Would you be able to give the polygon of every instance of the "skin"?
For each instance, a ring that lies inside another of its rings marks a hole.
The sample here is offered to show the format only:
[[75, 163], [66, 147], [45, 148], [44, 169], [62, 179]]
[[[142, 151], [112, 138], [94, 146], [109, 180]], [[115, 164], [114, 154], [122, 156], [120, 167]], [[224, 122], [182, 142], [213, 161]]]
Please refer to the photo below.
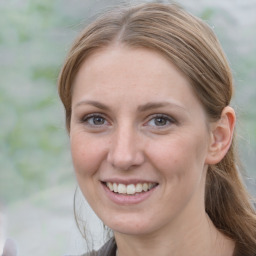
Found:
[[[234, 243], [222, 235], [214, 226], [205, 212], [204, 203], [204, 191], [206, 174], [208, 165], [220, 161], [227, 151], [230, 144], [235, 117], [232, 109], [228, 107], [223, 111], [221, 122], [209, 124], [203, 108], [192, 90], [186, 77], [159, 53], [145, 49], [133, 49], [120, 45], [115, 45], [98, 51], [89, 57], [83, 64], [76, 77], [73, 90], [70, 138], [74, 168], [81, 191], [99, 218], [114, 231], [118, 248], [119, 256], [132, 255], [205, 255], [232, 255]], [[157, 186], [148, 198], [137, 204], [115, 203], [107, 195], [103, 182], [117, 180], [129, 183], [134, 180], [156, 182]]]

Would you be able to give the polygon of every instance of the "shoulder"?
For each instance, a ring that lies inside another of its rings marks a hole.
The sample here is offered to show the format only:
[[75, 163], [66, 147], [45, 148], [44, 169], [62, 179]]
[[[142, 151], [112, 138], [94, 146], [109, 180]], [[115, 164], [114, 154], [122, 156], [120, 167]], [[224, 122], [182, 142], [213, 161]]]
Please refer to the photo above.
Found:
[[112, 237], [109, 241], [104, 244], [96, 253], [97, 254], [90, 254], [87, 256], [116, 256], [116, 243], [114, 237]]

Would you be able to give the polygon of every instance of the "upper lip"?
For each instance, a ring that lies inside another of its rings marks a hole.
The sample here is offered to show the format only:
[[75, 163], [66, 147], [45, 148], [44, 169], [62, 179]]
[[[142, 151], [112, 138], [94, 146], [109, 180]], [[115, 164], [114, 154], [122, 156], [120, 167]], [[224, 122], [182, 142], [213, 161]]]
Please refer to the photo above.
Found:
[[109, 182], [114, 183], [127, 185], [130, 184], [135, 184], [142, 183], [140, 184], [147, 183], [157, 183], [158, 185], [158, 182], [151, 180], [138, 179], [134, 178], [130, 179], [116, 178], [111, 178], [107, 179], [101, 180], [101, 182], [105, 183]]

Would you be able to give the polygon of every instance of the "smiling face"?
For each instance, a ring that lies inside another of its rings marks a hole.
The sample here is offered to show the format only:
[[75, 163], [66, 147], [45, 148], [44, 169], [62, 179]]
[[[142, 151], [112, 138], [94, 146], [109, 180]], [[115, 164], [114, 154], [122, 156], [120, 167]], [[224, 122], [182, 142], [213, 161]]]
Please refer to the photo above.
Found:
[[181, 228], [204, 213], [204, 190], [206, 173], [209, 138], [209, 132], [207, 128], [207, 118], [201, 105], [191, 88], [187, 80], [172, 64], [159, 54], [153, 51], [145, 49], [135, 49], [123, 46], [113, 46], [98, 51], [89, 57], [83, 64], [76, 77], [72, 98], [72, 110], [70, 136], [73, 163], [80, 189], [95, 212], [105, 224], [115, 231], [128, 234], [150, 234], [177, 225]]

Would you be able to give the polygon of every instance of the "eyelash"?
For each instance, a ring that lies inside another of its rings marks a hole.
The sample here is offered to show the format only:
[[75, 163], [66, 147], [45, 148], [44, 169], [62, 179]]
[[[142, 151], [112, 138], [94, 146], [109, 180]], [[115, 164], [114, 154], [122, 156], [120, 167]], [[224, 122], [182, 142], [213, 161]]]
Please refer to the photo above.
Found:
[[146, 127], [149, 123], [150, 122], [155, 120], [156, 122], [156, 119], [163, 119], [166, 123], [162, 125], [159, 125], [159, 126], [155, 124], [154, 127], [157, 127], [157, 129], [165, 128], [171, 125], [171, 124], [175, 124], [176, 122], [177, 121], [173, 118], [167, 115], [163, 114], [156, 114], [152, 116], [151, 115], [149, 121], [147, 121], [145, 125]]
[[[171, 125], [176, 123], [176, 120], [173, 118], [167, 115], [163, 114], [156, 114], [152, 116], [150, 116], [148, 117], [148, 121], [142, 126], [150, 126], [155, 128], [153, 129], [158, 129], [165, 128]], [[107, 119], [102, 114], [98, 113], [94, 113], [92, 114], [86, 115], [86, 116], [82, 118], [81, 123], [85, 124], [92, 127], [99, 128], [100, 128], [106, 125], [106, 121], [108, 123]], [[98, 118], [102, 120], [104, 122], [101, 124], [90, 123], [90, 121], [91, 119], [93, 123], [97, 117]], [[161, 119], [165, 121], [166, 122], [162, 125], [156, 125], [156, 119]], [[149, 123], [152, 121], [155, 123], [153, 125]]]
[[[106, 118], [101, 114], [99, 113], [94, 113], [92, 114], [86, 115], [86, 116], [82, 118], [81, 123], [86, 124], [89, 126], [94, 127], [100, 128], [105, 125], [105, 122], [107, 122]], [[94, 124], [89, 123], [91, 118], [92, 122], [95, 121], [92, 119], [99, 118], [103, 120], [104, 123], [103, 124], [98, 124], [100, 125]]]

